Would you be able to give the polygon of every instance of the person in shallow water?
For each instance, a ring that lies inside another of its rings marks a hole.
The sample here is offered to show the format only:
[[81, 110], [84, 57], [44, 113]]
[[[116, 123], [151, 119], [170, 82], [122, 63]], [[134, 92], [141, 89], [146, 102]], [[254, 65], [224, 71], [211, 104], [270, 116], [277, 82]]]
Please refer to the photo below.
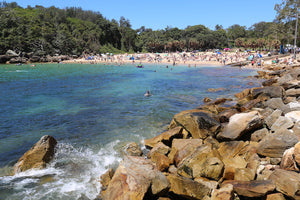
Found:
[[147, 97], [151, 96], [150, 91], [148, 89], [147, 92], [143, 95], [146, 97]]

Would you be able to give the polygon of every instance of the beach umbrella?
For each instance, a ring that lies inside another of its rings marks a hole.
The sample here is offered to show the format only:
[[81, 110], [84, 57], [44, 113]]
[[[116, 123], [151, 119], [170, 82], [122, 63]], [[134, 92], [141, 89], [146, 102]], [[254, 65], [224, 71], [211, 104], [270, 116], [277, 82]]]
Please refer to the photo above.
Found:
[[217, 54], [221, 54], [221, 52], [217, 52]]
[[260, 54], [257, 55], [261, 58], [262, 58], [262, 55]]

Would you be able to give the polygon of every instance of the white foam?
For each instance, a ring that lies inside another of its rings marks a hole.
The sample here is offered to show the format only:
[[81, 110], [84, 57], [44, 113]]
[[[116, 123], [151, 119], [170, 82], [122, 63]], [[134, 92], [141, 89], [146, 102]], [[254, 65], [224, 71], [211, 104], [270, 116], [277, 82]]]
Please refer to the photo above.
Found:
[[[99, 179], [102, 174], [105, 173], [108, 168], [121, 161], [117, 151], [113, 149], [120, 141], [117, 140], [99, 149], [83, 148], [76, 148], [70, 144], [62, 143], [58, 143], [55, 159], [45, 169], [39, 170], [27, 170], [29, 171], [19, 173], [13, 176], [0, 177], [0, 183], [9, 187], [13, 186], [14, 190], [13, 198], [18, 199], [41, 199], [45, 198], [49, 199], [77, 199], [83, 196], [89, 199], [95, 199], [99, 194], [101, 186]], [[46, 178], [50, 177], [49, 180]]]

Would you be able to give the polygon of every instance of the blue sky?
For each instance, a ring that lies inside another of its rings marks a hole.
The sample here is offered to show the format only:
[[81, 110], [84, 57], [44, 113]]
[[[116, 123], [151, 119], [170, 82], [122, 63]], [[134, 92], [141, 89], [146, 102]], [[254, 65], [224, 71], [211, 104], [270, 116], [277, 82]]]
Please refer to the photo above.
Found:
[[6, 2], [16, 2], [23, 7], [39, 5], [46, 7], [54, 6], [59, 8], [74, 7], [80, 7], [84, 10], [98, 11], [106, 18], [119, 20], [122, 15], [131, 22], [132, 28], [137, 29], [144, 25], [147, 28], [151, 28], [154, 30], [167, 28], [167, 26], [172, 27], [176, 27], [183, 29], [190, 25], [197, 25], [201, 24], [213, 30], [217, 24], [221, 25], [225, 28], [235, 24], [239, 24], [248, 28], [254, 24], [262, 21], [269, 22], [274, 21], [276, 14], [274, 7], [276, 3], [281, 3], [282, 0], [205, 0], [189, 0], [185, 1], [181, 0], [119, 0], [36, 0], [6, 0]]

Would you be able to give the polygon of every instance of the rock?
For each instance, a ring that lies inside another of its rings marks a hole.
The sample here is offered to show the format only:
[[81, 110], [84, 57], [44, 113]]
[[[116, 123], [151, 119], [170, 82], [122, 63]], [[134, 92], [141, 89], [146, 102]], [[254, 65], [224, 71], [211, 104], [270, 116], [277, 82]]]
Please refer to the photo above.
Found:
[[275, 190], [275, 186], [273, 182], [269, 180], [264, 180], [244, 181], [235, 181], [229, 180], [223, 182], [222, 186], [226, 184], [232, 184], [234, 192], [235, 192], [239, 195], [246, 197], [262, 197], [271, 192]]
[[101, 174], [100, 180], [101, 186], [101, 190], [100, 195], [102, 199], [105, 194], [107, 188], [114, 174], [114, 173], [113, 169], [110, 168], [107, 172], [102, 175]]
[[273, 98], [269, 100], [265, 102], [264, 101], [264, 106], [267, 107], [268, 107], [274, 110], [277, 109], [283, 110], [282, 109], [285, 105], [282, 100], [282, 98]]
[[156, 144], [150, 151], [147, 155], [148, 158], [151, 158], [153, 153], [156, 152], [161, 153], [159, 154], [167, 155], [169, 152], [171, 148], [167, 146], [161, 142], [160, 142]]
[[203, 145], [199, 147], [188, 157], [187, 157], [179, 163], [178, 167], [178, 171], [177, 173], [182, 176], [189, 178], [193, 178], [204, 177], [209, 179], [218, 180], [220, 176], [221, 176], [223, 171], [224, 165], [217, 150], [213, 149], [212, 149], [210, 145]]
[[191, 153], [195, 151], [196, 148], [202, 145], [203, 145], [203, 141], [200, 139], [174, 139], [172, 143], [172, 147], [170, 152], [168, 156], [171, 162], [171, 163], [175, 163], [176, 165], [180, 162], [186, 157], [190, 155]]
[[266, 96], [272, 98], [281, 98], [285, 96], [285, 90], [280, 86], [266, 86], [266, 87], [255, 89], [254, 88], [252, 92], [253, 98], [256, 98], [261, 95]]
[[[251, 111], [253, 112], [246, 113], [236, 114], [231, 117], [229, 123], [224, 127], [223, 131], [218, 134], [217, 138], [220, 140], [236, 140], [243, 137], [244, 136], [248, 137], [248, 135], [247, 134], [263, 126], [263, 119], [261, 115], [256, 111]], [[249, 137], [250, 139], [250, 134]]]
[[160, 171], [165, 171], [169, 166], [171, 162], [169, 158], [166, 156], [158, 152], [154, 152], [151, 157], [151, 161], [155, 162], [156, 166], [156, 168]]
[[17, 173], [25, 171], [29, 169], [36, 168], [41, 169], [46, 167], [46, 164], [50, 162], [53, 158], [55, 151], [55, 147], [57, 143], [57, 142], [52, 136], [46, 135], [45, 135], [29, 150], [21, 157], [15, 165], [14, 168], [14, 173]]
[[300, 199], [300, 195], [299, 191], [300, 185], [300, 175], [297, 173], [292, 171], [288, 171], [280, 169], [277, 169], [270, 175], [269, 180], [270, 180], [274, 182], [276, 186], [276, 190], [294, 199]]
[[238, 109], [240, 112], [244, 112], [250, 110], [256, 105], [261, 102], [261, 99], [254, 99], [252, 100], [251, 100], [242, 105], [239, 106]]
[[20, 55], [15, 52], [16, 51], [11, 50], [7, 50], [6, 55], [11, 56], [17, 57]]
[[218, 149], [220, 147], [220, 143], [214, 138], [211, 136], [207, 137], [204, 141], [204, 144], [211, 144], [213, 148]]
[[132, 143], [127, 144], [125, 148], [125, 151], [127, 155], [132, 156], [141, 156], [143, 153], [140, 146], [136, 143], [134, 142], [130, 142]]
[[300, 122], [296, 122], [294, 125], [293, 129], [292, 127], [292, 132], [296, 135], [299, 141], [300, 141]]
[[239, 93], [236, 93], [234, 96], [238, 98], [238, 99], [242, 99], [246, 97], [251, 93], [251, 89], [246, 89], [241, 92]]
[[160, 174], [163, 176], [158, 170], [156, 170], [154, 165], [150, 161], [145, 159], [141, 157], [131, 156], [126, 156], [119, 166], [116, 170], [114, 175], [108, 186], [103, 199], [108, 200], [114, 199], [115, 200], [127, 199], [142, 200], [147, 192], [153, 180]]
[[203, 185], [204, 185], [210, 189], [210, 193], [211, 192], [218, 187], [218, 182], [216, 181], [211, 180], [201, 177], [197, 177], [199, 178], [195, 178], [194, 181], [195, 181], [202, 184]]
[[173, 119], [178, 124], [176, 125], [181, 126], [187, 130], [191, 134], [194, 139], [204, 139], [210, 135], [214, 136], [218, 132], [221, 127], [221, 124], [216, 120], [217, 116], [213, 115], [213, 114], [202, 111], [196, 110], [187, 110], [189, 111], [184, 111], [180, 113], [175, 115]]
[[260, 129], [256, 131], [252, 134], [251, 135], [251, 141], [258, 142], [260, 142], [265, 136], [269, 134], [269, 132], [267, 128], [262, 128], [264, 129]]
[[216, 92], [228, 90], [225, 88], [210, 88], [206, 90], [209, 92]]
[[238, 141], [226, 141], [228, 142], [224, 142], [220, 143], [220, 146], [218, 150], [222, 158], [228, 158], [230, 159], [235, 157], [241, 155], [240, 153], [248, 146], [249, 146], [249, 144], [248, 142]]
[[256, 154], [252, 154], [249, 159], [247, 164], [247, 168], [252, 169], [255, 173], [259, 167], [260, 163], [260, 159], [258, 155], [255, 153]]
[[285, 113], [285, 117], [289, 119], [293, 122], [295, 123], [299, 121], [300, 121], [300, 111], [292, 111], [290, 112], [286, 114]]
[[289, 74], [285, 74], [281, 77], [277, 79], [278, 84], [281, 85], [282, 85], [290, 81], [294, 80], [294, 78], [290, 75], [292, 74], [287, 73]]
[[280, 131], [273, 133], [275, 134], [270, 134], [263, 138], [259, 143], [257, 147], [257, 152], [259, 155], [276, 158], [282, 157], [285, 150], [290, 148], [294, 146], [298, 141], [298, 139], [296, 135], [287, 130], [285, 130], [281, 132]]
[[[299, 110], [300, 108], [300, 102], [299, 102], [295, 100], [293, 101], [288, 103], [287, 106], [292, 110]], [[290, 98], [294, 98], [296, 97], [292, 97]]]
[[276, 110], [265, 119], [265, 122], [270, 129], [272, 126], [276, 121], [282, 114], [282, 111], [278, 109]]
[[230, 117], [237, 113], [238, 111], [235, 109], [229, 109], [227, 110], [226, 110], [218, 114], [219, 119], [220, 123], [224, 123], [229, 122]]
[[280, 165], [280, 168], [286, 170], [295, 171], [299, 171], [299, 170], [296, 163], [294, 159], [294, 147], [291, 148], [286, 150], [283, 155]]
[[169, 146], [171, 145], [173, 139], [176, 138], [181, 138], [182, 136], [182, 127], [176, 127], [161, 134], [153, 138], [144, 140], [145, 146], [149, 148], [153, 148], [154, 146], [160, 142], [161, 142]]
[[198, 199], [200, 200], [205, 198], [205, 196], [209, 196], [210, 194], [210, 188], [200, 183], [187, 178], [186, 178], [171, 174], [170, 173], [167, 177], [171, 185], [171, 186], [169, 191], [181, 196], [183, 198], [194, 199]]
[[270, 86], [277, 82], [277, 79], [272, 78], [270, 79], [269, 79], [263, 82], [262, 83], [263, 86]]
[[270, 158], [270, 164], [273, 165], [279, 165], [282, 159], [283, 158]]
[[296, 80], [292, 80], [287, 82], [286, 82], [281, 85], [283, 87], [284, 87], [285, 90], [292, 89], [294, 88], [295, 89], [299, 88], [299, 85], [300, 81]]
[[284, 129], [288, 129], [293, 127], [294, 125], [293, 121], [289, 118], [281, 116], [278, 117], [278, 118], [271, 127], [271, 131], [275, 131], [281, 129], [279, 128]]
[[206, 96], [203, 100], [204, 103], [207, 103], [212, 101], [213, 100], [207, 97]]
[[211, 198], [211, 200], [233, 200], [234, 196], [233, 189], [233, 185], [230, 184], [226, 184], [224, 185], [220, 188], [215, 190], [213, 190]]
[[270, 176], [273, 172], [275, 170], [271, 170], [264, 167], [266, 166], [262, 166], [262, 164], [260, 168], [263, 170], [259, 171], [258, 169], [256, 180], [268, 180]]
[[295, 100], [298, 98], [294, 97], [287, 97], [284, 99], [284, 103], [287, 104], [297, 101]]
[[300, 142], [298, 142], [294, 147], [294, 157], [295, 161], [298, 165], [299, 167], [300, 165]]
[[296, 89], [292, 88], [293, 89], [288, 89], [286, 92], [286, 96], [299, 97], [300, 95], [300, 88]]
[[159, 173], [153, 178], [151, 186], [151, 190], [153, 195], [161, 196], [166, 194], [168, 191], [170, 187], [170, 183], [166, 176], [161, 173]]
[[249, 168], [237, 168], [235, 171], [235, 173], [234, 180], [241, 181], [249, 181], [254, 180], [256, 174], [255, 171]]
[[272, 194], [268, 194], [266, 198], [266, 200], [286, 200], [286, 199], [283, 194], [279, 193], [276, 193]]
[[169, 173], [173, 174], [177, 174], [177, 169], [174, 165], [170, 165], [168, 170], [169, 172]]

